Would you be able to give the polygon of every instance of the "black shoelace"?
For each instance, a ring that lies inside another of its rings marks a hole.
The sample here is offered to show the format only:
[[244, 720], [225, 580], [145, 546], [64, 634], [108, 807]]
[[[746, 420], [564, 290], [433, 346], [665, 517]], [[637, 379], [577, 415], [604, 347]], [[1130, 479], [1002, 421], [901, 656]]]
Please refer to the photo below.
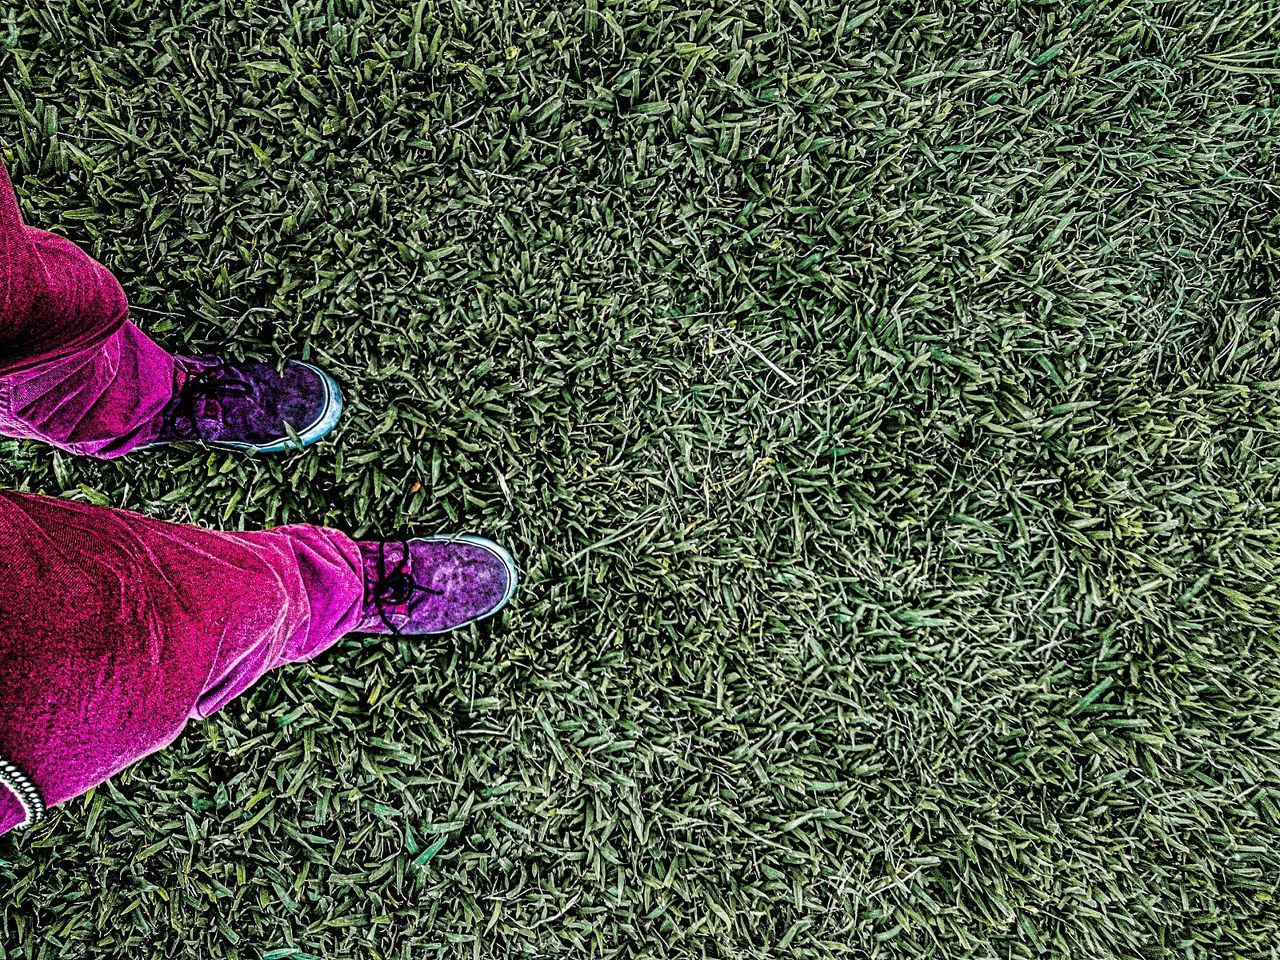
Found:
[[190, 423], [194, 435], [201, 440], [206, 440], [201, 428], [197, 404], [202, 400], [217, 400], [232, 396], [249, 396], [252, 392], [252, 385], [237, 374], [229, 363], [221, 361], [211, 366], [188, 370], [187, 379], [180, 391], [177, 400], [176, 413]]
[[[379, 547], [377, 562], [377, 577], [372, 589], [372, 597], [375, 610], [385, 627], [394, 635], [401, 636], [401, 631], [391, 619], [388, 609], [410, 605], [416, 595], [443, 595], [443, 591], [432, 590], [417, 583], [408, 569], [411, 551], [408, 540], [383, 542]], [[401, 557], [388, 572], [387, 565], [386, 548], [393, 542], [398, 542], [401, 548]]]

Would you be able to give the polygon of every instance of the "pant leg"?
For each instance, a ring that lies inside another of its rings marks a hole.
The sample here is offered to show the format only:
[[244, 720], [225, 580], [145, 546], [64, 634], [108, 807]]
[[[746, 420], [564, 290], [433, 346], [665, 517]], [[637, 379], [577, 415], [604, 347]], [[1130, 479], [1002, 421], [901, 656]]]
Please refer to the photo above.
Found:
[[173, 393], [174, 360], [127, 321], [128, 303], [121, 285], [110, 272], [65, 238], [24, 225], [6, 173], [0, 164], [0, 434], [43, 440], [73, 453], [103, 457], [119, 456], [153, 439], [159, 428], [159, 414]]
[[[226, 533], [156, 520], [128, 512], [28, 494], [0, 491], [0, 558], [7, 582], [0, 596], [0, 753], [29, 775], [49, 805], [63, 803], [174, 740], [188, 720], [208, 717], [274, 667], [313, 658], [358, 625], [363, 594], [359, 548], [345, 534], [302, 524], [253, 533]], [[22, 819], [16, 800], [0, 786], [0, 833]]]
[[28, 366], [0, 377], [0, 435], [40, 440], [75, 454], [105, 458], [119, 457], [155, 439], [161, 426], [161, 415], [174, 393], [175, 359], [148, 338], [133, 323], [127, 322], [100, 344], [89, 346], [63, 357]]
[[123, 289], [111, 272], [66, 238], [25, 225], [4, 165], [0, 162], [0, 374], [63, 357], [104, 341], [126, 321], [129, 307]]

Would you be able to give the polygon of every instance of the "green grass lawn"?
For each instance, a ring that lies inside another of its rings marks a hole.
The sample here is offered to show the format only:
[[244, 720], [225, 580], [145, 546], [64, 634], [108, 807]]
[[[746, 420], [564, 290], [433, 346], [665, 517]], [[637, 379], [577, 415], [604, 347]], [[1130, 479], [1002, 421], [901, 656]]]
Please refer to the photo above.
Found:
[[363, 534], [475, 530], [504, 541], [523, 564], [526, 586], [501, 621], [426, 642], [352, 638], [317, 662], [280, 671], [213, 719], [30, 832], [0, 839], [0, 957], [45, 960], [82, 957], [317, 958], [1276, 958], [1280, 942], [1280, 299], [1280, 8], [1274, 0], [789, 0], [564, 4], [365, 0], [17, 2], [0, 11], [0, 140], [31, 222], [69, 234], [118, 272], [145, 328], [168, 346], [311, 357], [333, 369], [349, 390], [350, 417], [318, 451], [267, 461], [187, 447], [103, 465], [0, 441], [0, 484], [241, 529], [306, 519]]

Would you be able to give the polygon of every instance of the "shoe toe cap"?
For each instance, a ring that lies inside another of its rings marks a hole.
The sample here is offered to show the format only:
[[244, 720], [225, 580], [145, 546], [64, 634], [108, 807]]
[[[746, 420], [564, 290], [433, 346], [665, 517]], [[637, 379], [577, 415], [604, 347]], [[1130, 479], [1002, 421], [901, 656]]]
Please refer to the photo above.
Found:
[[514, 593], [517, 578], [514, 564], [505, 550], [489, 541], [476, 537], [417, 541], [414, 545], [414, 578], [430, 592], [415, 610], [413, 627], [419, 632], [441, 632], [454, 629], [495, 614], [503, 608]]
[[497, 612], [506, 602], [513, 586], [513, 572], [502, 556], [484, 545], [472, 542], [460, 541], [444, 547], [439, 574], [443, 591], [441, 599], [445, 601], [445, 620], [460, 624], [483, 618]]

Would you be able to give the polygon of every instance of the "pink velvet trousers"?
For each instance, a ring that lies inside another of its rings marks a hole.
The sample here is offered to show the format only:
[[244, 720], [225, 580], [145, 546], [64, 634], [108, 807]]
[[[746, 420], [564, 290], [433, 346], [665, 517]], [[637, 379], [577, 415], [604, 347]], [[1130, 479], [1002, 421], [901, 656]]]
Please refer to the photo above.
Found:
[[[363, 592], [359, 548], [338, 531], [299, 524], [251, 534], [219, 532], [56, 498], [0, 491], [0, 756], [19, 766], [51, 806], [73, 798], [175, 739], [188, 720], [208, 717], [275, 667], [312, 658], [358, 626]], [[42, 440], [75, 454], [120, 457], [153, 438], [173, 388], [173, 359], [128, 321], [125, 294], [109, 272], [63, 238], [23, 226], [0, 166], [0, 434]], [[14, 795], [0, 785], [0, 834], [22, 821], [22, 809]]]

